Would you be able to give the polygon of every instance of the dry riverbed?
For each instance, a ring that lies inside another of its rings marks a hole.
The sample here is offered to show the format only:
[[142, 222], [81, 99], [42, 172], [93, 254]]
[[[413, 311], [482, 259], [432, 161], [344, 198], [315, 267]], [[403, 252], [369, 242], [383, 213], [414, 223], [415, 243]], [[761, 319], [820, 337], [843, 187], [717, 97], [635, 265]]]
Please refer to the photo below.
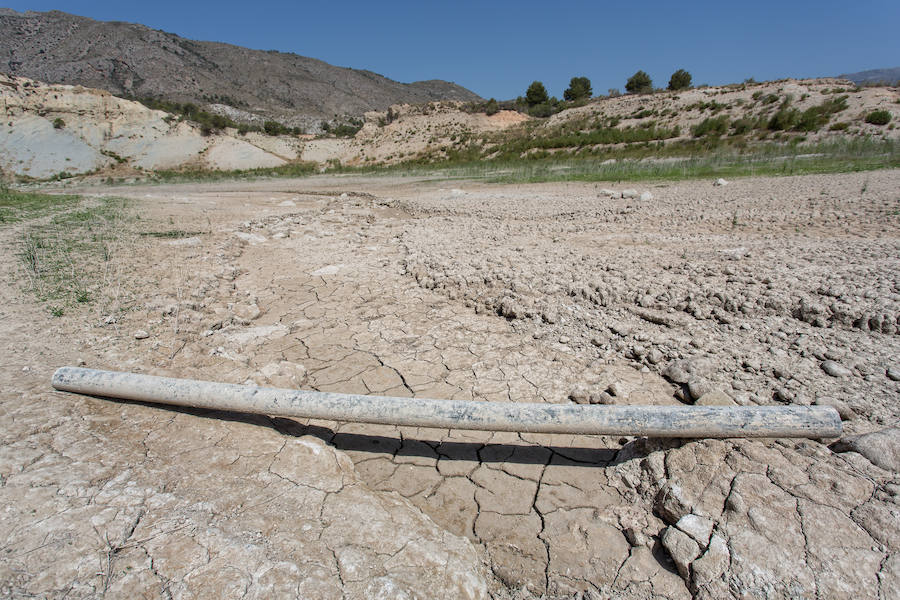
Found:
[[[108, 236], [100, 269], [70, 256], [71, 269], [90, 273], [89, 300], [55, 312], [36, 299], [21, 254], [26, 233], [48, 217], [2, 225], [2, 328], [0, 490], [0, 596], [95, 597], [510, 598], [892, 598], [900, 584], [900, 170], [856, 174], [647, 184], [491, 185], [473, 182], [351, 177], [81, 189], [89, 204], [110, 195], [129, 199], [120, 222], [91, 234]], [[673, 440], [470, 432], [303, 421], [109, 402], [50, 391], [51, 372], [66, 364], [257, 385], [388, 395], [512, 402], [632, 404], [833, 405], [842, 415], [846, 435], [840, 440]]]

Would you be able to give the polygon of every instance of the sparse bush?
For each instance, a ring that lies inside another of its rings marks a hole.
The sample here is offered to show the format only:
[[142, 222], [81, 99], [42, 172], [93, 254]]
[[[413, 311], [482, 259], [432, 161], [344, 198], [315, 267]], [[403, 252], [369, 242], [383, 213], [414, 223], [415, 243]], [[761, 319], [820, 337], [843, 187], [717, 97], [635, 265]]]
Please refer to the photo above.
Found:
[[533, 107], [548, 102], [549, 100], [548, 94], [542, 82], [538, 81], [533, 81], [527, 89], [525, 99], [526, 102], [529, 107]]
[[496, 99], [492, 98], [486, 102], [484, 109], [485, 114], [489, 116], [493, 115], [498, 113], [500, 109], [499, 104]]
[[621, 91], [617, 88], [609, 88], [608, 91], [608, 97], [613, 98], [621, 96]]
[[322, 128], [326, 133], [330, 133], [337, 137], [352, 137], [356, 135], [363, 126], [363, 121], [359, 119], [350, 117], [346, 123], [340, 123], [336, 125], [332, 125], [326, 122], [322, 124]]
[[826, 124], [828, 120], [828, 115], [823, 112], [819, 107], [811, 107], [801, 112], [793, 129], [800, 131], [816, 131]]
[[564, 91], [564, 99], [567, 101], [574, 101], [591, 98], [592, 93], [591, 81], [586, 77], [571, 77], [569, 88]]
[[713, 117], [707, 118], [693, 128], [693, 137], [716, 136], [724, 135], [727, 132], [729, 125], [728, 117], [724, 115], [717, 117]]
[[768, 129], [775, 131], [786, 131], [792, 129], [798, 123], [800, 116], [799, 110], [783, 107], [778, 110], [770, 119], [768, 123]]
[[880, 126], [885, 125], [889, 123], [891, 119], [891, 115], [888, 111], [884, 110], [877, 110], [869, 113], [865, 118], [865, 122], [871, 124]]
[[733, 131], [733, 135], [741, 135], [745, 134], [749, 132], [753, 129], [754, 124], [753, 120], [746, 117], [742, 117], [735, 120], [731, 123], [731, 127]]
[[843, 131], [848, 129], [850, 123], [844, 122], [839, 122], [832, 124], [829, 128], [830, 131]]
[[628, 93], [637, 94], [649, 93], [653, 91], [653, 87], [652, 80], [646, 72], [639, 70], [627, 80], [625, 88]]
[[291, 133], [291, 128], [288, 127], [276, 121], [270, 120], [265, 121], [263, 126], [263, 130], [266, 134], [271, 136], [282, 135]]
[[540, 118], [545, 118], [551, 116], [553, 113], [553, 107], [548, 100], [544, 102], [533, 106], [529, 110], [529, 115]]
[[53, 123], [53, 127], [56, 129], [62, 129], [66, 126], [65, 122], [62, 118], [58, 117], [54, 119]]
[[675, 91], [690, 88], [692, 81], [692, 77], [689, 72], [683, 69], [678, 69], [671, 75], [668, 87], [669, 90]]

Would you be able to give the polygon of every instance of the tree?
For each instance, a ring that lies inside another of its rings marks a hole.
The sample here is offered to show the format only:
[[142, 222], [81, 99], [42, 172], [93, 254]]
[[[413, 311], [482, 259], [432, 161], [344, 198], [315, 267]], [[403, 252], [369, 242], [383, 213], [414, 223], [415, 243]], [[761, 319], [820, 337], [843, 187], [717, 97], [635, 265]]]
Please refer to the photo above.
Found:
[[630, 78], [626, 82], [625, 88], [628, 93], [637, 94], [652, 92], [653, 88], [652, 80], [648, 74], [641, 70], [639, 70]]
[[592, 94], [591, 81], [586, 77], [571, 77], [569, 88], [564, 91], [564, 99], [567, 101], [573, 101], [590, 98]]
[[498, 113], [500, 109], [499, 104], [496, 99], [492, 98], [487, 101], [484, 108], [486, 115], [490, 116]]
[[547, 92], [541, 81], [535, 81], [527, 88], [525, 99], [528, 106], [533, 106], [547, 102], [549, 100]]
[[683, 69], [678, 69], [672, 74], [668, 85], [668, 89], [673, 91], [685, 89], [689, 88], [692, 83], [692, 77], [690, 73]]

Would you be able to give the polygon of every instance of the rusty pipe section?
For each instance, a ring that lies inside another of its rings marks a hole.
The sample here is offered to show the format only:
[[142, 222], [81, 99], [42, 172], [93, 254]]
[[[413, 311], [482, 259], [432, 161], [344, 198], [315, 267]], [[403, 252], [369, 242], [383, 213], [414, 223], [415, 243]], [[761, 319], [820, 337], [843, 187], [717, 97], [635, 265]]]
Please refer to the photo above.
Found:
[[289, 417], [431, 428], [521, 432], [692, 438], [785, 437], [831, 438], [841, 436], [841, 420], [833, 407], [772, 406], [736, 407], [702, 406], [624, 406], [460, 401], [417, 398], [402, 398], [267, 388], [63, 366], [53, 374], [52, 385], [57, 390], [104, 397], [163, 404]]

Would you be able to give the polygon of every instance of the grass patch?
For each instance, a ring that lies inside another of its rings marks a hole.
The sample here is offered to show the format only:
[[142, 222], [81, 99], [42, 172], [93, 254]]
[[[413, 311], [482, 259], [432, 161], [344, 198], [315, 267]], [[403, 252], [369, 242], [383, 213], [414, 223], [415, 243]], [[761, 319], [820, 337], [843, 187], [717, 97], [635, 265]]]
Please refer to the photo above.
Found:
[[176, 239], [192, 237], [203, 234], [202, 232], [196, 231], [174, 230], [167, 231], [160, 231], [140, 232], [139, 235], [141, 236], [168, 239]]
[[[32, 290], [39, 301], [46, 303], [52, 316], [61, 316], [65, 310], [74, 306], [92, 304], [97, 300], [108, 280], [111, 259], [117, 236], [121, 235], [126, 205], [124, 199], [108, 198], [87, 201], [72, 197], [69, 210], [60, 210], [46, 217], [40, 217], [39, 213], [30, 212], [22, 230], [18, 252]], [[40, 208], [40, 201], [34, 200]]]
[[598, 156], [583, 157], [561, 154], [538, 159], [522, 158], [486, 161], [478, 160], [453, 164], [440, 163], [432, 164], [408, 163], [386, 167], [343, 168], [344, 172], [406, 176], [429, 176], [450, 179], [482, 179], [490, 182], [509, 183], [563, 181], [631, 181], [696, 179], [701, 178], [854, 172], [888, 168], [900, 168], [900, 142], [867, 138], [848, 138], [840, 140], [810, 144], [788, 144], [772, 142], [745, 148], [723, 143], [705, 143], [701, 140], [686, 141], [660, 147], [653, 145], [614, 151]]
[[507, 172], [484, 178], [498, 182], [590, 181], [678, 180], [723, 177], [795, 175], [851, 172], [900, 167], [900, 144], [892, 141], [877, 141], [857, 140], [853, 141], [789, 146], [774, 144], [743, 152], [730, 148], [722, 148], [719, 152], [673, 160], [626, 160], [608, 164], [599, 164], [595, 161], [553, 161], [528, 165], [511, 165]]
[[48, 214], [48, 213], [70, 207], [77, 201], [77, 197], [24, 192], [14, 190], [0, 183], [0, 223], [11, 223]]
[[200, 181], [220, 181], [240, 179], [253, 179], [265, 177], [299, 177], [308, 176], [320, 172], [317, 163], [303, 162], [301, 163], [292, 163], [276, 167], [260, 168], [227, 171], [196, 169], [174, 170], [164, 170], [156, 171], [150, 179], [163, 183], [191, 182]]

